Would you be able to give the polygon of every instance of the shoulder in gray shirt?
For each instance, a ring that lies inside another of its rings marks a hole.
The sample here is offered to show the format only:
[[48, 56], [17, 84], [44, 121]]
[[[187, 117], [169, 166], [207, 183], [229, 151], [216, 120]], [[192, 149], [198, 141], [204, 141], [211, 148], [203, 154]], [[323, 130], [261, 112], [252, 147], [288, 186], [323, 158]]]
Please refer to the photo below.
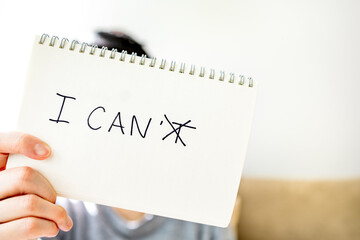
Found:
[[143, 221], [136, 224], [129, 225], [127, 221], [122, 218], [115, 212], [110, 207], [60, 198], [59, 197], [57, 203], [65, 208], [74, 221], [74, 225], [71, 231], [67, 232], [60, 231], [57, 237], [53, 238], [44, 238], [42, 239], [63, 240], [68, 240], [72, 239], [79, 240], [99, 240], [104, 239], [125, 240], [129, 239], [144, 240], [221, 240], [236, 240], [230, 227], [226, 228], [222, 228], [200, 224], [179, 220], [157, 216], [150, 215], [146, 215]]

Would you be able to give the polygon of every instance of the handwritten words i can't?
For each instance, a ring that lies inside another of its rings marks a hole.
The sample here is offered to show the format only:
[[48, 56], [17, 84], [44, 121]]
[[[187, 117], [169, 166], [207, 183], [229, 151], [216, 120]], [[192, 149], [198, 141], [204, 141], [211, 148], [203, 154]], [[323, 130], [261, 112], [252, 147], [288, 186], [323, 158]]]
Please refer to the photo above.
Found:
[[[180, 142], [183, 146], [187, 146], [184, 141], [180, 135], [182, 129], [196, 129], [196, 127], [189, 125], [192, 122], [189, 120], [184, 123], [175, 122], [170, 120], [168, 116], [165, 113], [164, 115], [165, 120], [171, 128], [171, 131], [161, 138], [163, 140], [167, 139], [174, 135], [175, 138], [174, 143]], [[135, 126], [139, 134], [143, 138], [145, 138], [148, 132], [148, 130], [152, 122], [152, 118], [149, 118], [146, 127], [141, 127], [145, 130], [141, 131], [137, 118], [134, 114], [131, 119], [130, 130], [131, 137], [134, 133]], [[59, 113], [56, 119], [49, 119], [49, 121], [57, 123], [64, 123], [69, 124], [69, 121], [61, 118], [62, 113], [64, 109], [65, 103], [67, 100], [71, 100], [75, 101], [76, 97], [71, 96], [67, 96], [56, 92], [56, 95], [62, 98], [62, 103], [60, 108]], [[101, 106], [97, 106], [90, 112], [87, 118], [87, 124], [90, 129], [96, 131], [102, 128], [101, 124], [95, 126], [93, 119], [93, 114], [98, 111], [105, 113], [106, 111], [105, 107]], [[112, 122], [107, 131], [109, 132], [116, 128], [118, 128], [123, 135], [125, 135], [124, 126], [122, 123], [121, 112], [117, 112]], [[163, 125], [164, 121], [160, 121], [160, 125]]]

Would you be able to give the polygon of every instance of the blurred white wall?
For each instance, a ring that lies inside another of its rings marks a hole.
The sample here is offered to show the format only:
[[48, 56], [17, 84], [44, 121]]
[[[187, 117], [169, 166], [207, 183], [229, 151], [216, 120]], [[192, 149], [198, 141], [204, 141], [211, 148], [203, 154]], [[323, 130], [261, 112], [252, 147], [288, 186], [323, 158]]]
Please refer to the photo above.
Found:
[[[360, 1], [295, 0], [197, 1], [186, 0], [178, 1], [157, 0], [153, 1], [74, 1], [64, 0], [57, 2], [35, 1], [7, 1], [0, 3], [0, 70], [0, 131], [14, 129], [28, 57], [34, 35], [44, 33], [87, 41], [93, 40], [91, 33], [95, 28], [121, 29], [145, 45], [148, 51], [159, 58], [189, 62], [252, 76], [260, 85], [257, 108], [244, 171], [244, 176], [287, 178], [345, 178], [360, 177]], [[233, 102], [231, 107], [236, 108], [237, 104]]]

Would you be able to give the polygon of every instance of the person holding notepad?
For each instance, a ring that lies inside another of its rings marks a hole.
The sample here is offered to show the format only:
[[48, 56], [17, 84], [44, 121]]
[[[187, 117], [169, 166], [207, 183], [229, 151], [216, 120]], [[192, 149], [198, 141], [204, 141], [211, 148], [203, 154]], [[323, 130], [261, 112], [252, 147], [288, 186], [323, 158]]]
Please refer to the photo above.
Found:
[[[12, 133], [0, 133], [0, 239], [9, 239], [13, 240], [42, 238], [63, 239], [145, 239], [149, 240], [154, 239], [186, 239], [190, 240], [200, 239], [204, 240], [211, 239], [215, 240], [220, 239], [233, 240], [234, 235], [230, 228], [222, 228], [162, 217], [154, 215], [127, 210], [60, 198], [57, 199], [56, 193], [50, 182], [37, 171], [29, 167], [21, 167], [6, 169], [7, 162], [9, 154], [17, 153], [22, 154], [32, 159], [45, 161], [51, 154], [51, 149], [49, 145], [34, 136], [24, 133], [14, 132]], [[99, 38], [97, 44], [130, 52], [145, 53], [141, 46], [128, 36], [120, 33], [103, 33], [98, 33]]]

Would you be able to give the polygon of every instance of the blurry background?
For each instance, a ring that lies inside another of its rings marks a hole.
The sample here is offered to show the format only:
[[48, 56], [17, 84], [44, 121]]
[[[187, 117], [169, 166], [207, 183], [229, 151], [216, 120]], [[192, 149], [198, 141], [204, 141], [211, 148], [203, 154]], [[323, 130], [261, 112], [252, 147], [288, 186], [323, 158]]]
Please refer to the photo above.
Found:
[[[255, 203], [257, 199], [271, 199], [268, 195], [264, 196], [264, 189], [277, 188], [267, 194], [276, 193], [280, 198], [273, 201], [279, 203], [279, 199], [289, 199], [279, 195], [285, 192], [297, 201], [293, 207], [277, 209], [289, 213], [278, 220], [290, 224], [288, 219], [304, 213], [292, 213], [290, 209], [298, 209], [296, 204], [301, 204], [325, 191], [317, 204], [311, 202], [302, 209], [310, 211], [303, 219], [314, 219], [312, 214], [326, 202], [333, 200], [325, 214], [315, 218], [315, 223], [327, 224], [328, 240], [332, 234], [337, 239], [360, 239], [360, 195], [359, 182], [352, 182], [360, 177], [360, 2], [355, 0], [338, 1], [320, 0], [290, 0], [194, 1], [190, 0], [174, 1], [159, 0], [149, 1], [74, 1], [63, 0], [53, 3], [36, 1], [1, 1], [0, 6], [0, 70], [0, 131], [15, 129], [17, 112], [20, 103], [22, 87], [26, 72], [26, 66], [34, 35], [44, 33], [89, 42], [93, 40], [95, 29], [121, 30], [140, 42], [152, 56], [191, 63], [252, 76], [260, 85], [254, 124], [243, 175], [247, 180], [243, 181], [243, 200], [241, 221], [249, 220], [243, 229], [258, 229], [257, 233], [243, 233], [242, 239], [260, 239], [261, 232], [270, 237], [264, 225], [258, 225], [260, 221], [274, 222], [271, 215], [253, 220], [249, 214], [260, 208], [254, 204], [254, 211], [247, 210], [247, 202]], [[306, 232], [303, 223], [293, 223], [301, 229], [288, 230], [291, 226], [285, 227], [291, 239], [306, 239], [294, 235]], [[252, 179], [264, 179], [264, 184], [269, 184], [268, 178], [280, 180], [272, 185], [260, 185]], [[268, 231], [276, 232], [276, 239], [280, 239], [281, 227], [271, 226]], [[325, 185], [306, 186], [288, 185], [289, 181], [301, 184], [320, 183]], [[331, 216], [331, 209], [339, 209], [339, 204], [346, 208]], [[330, 232], [338, 230], [339, 226], [347, 229], [339, 235]], [[325, 227], [311, 224], [315, 230]], [[266, 203], [260, 201], [259, 206], [265, 207]], [[232, 103], [233, 108], [237, 108], [237, 103]], [[336, 181], [340, 186], [327, 181]], [[270, 209], [275, 205], [268, 202]], [[352, 193], [338, 192], [346, 190]]]

